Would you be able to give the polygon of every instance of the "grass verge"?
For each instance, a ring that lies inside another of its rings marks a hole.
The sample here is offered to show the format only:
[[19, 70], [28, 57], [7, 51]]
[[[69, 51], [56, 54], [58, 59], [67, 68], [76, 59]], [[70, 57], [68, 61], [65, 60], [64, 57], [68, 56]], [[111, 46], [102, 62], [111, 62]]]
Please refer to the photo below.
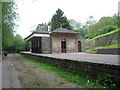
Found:
[[112, 44], [114, 45], [104, 46], [95, 47], [91, 47], [87, 46], [86, 48], [88, 48], [84, 51], [86, 52], [91, 53], [97, 53], [97, 49], [103, 49], [116, 48], [120, 48], [120, 44]]
[[57, 67], [52, 65], [40, 62], [33, 58], [30, 58], [22, 54], [19, 55], [21, 55], [29, 61], [32, 62], [37, 65], [37, 67], [45, 69], [44, 70], [56, 72], [58, 75], [73, 83], [79, 84], [80, 85], [84, 87], [82, 88], [107, 88], [103, 86], [97, 83], [96, 83], [95, 79], [94, 79], [91, 77], [85, 74], [81, 73], [76, 73], [75, 71], [61, 68], [62, 67]]

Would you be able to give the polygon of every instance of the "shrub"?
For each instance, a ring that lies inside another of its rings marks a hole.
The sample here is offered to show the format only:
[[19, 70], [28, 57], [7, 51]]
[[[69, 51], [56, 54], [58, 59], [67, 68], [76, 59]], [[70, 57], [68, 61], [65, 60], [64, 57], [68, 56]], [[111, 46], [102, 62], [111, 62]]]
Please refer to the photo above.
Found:
[[107, 74], [105, 75], [98, 75], [97, 80], [96, 78], [96, 83], [98, 83], [104, 86], [107, 86], [112, 87], [116, 85], [113, 83], [113, 79], [111, 75]]
[[100, 29], [99, 30], [98, 35], [101, 35], [112, 31], [117, 29], [117, 26], [110, 25], [106, 25], [108, 26], [105, 26]]

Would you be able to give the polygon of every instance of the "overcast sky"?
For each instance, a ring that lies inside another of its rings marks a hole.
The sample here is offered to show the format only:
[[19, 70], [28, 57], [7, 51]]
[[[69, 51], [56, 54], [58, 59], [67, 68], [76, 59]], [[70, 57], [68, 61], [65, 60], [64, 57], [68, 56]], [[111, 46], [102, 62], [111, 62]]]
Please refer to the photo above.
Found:
[[85, 23], [89, 16], [93, 16], [95, 20], [99, 20], [101, 17], [106, 16], [111, 16], [118, 12], [118, 3], [120, 0], [17, 0], [16, 2], [18, 6], [18, 10], [17, 11], [19, 14], [20, 19], [17, 23], [19, 24], [19, 26], [16, 31], [16, 33], [20, 34], [23, 38], [27, 37], [31, 32], [29, 32], [37, 26], [37, 24], [38, 24], [46, 22], [46, 23], [50, 21], [53, 15], [58, 8], [59, 8], [63, 11], [65, 16], [67, 16], [68, 19], [73, 19], [80, 22]]

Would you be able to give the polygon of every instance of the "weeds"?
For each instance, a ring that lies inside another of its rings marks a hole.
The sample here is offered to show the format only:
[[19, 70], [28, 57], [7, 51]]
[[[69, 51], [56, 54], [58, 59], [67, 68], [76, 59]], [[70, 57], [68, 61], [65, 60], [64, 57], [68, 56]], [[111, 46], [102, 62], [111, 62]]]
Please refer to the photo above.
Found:
[[29, 86], [29, 88], [39, 88], [39, 86], [37, 85], [32, 85], [34, 86]]
[[116, 86], [113, 81], [112, 76], [108, 74], [104, 75], [99, 74], [96, 80], [96, 83], [98, 83], [104, 86], [115, 87], [116, 87]]

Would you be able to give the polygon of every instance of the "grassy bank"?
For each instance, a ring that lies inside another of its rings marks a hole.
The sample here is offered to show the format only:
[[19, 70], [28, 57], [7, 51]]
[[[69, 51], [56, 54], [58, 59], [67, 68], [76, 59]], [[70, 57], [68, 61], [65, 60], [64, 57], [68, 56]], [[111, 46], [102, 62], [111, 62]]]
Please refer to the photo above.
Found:
[[117, 29], [108, 33], [103, 34], [95, 37], [91, 39], [86, 39], [86, 41], [94, 40], [94, 39], [102, 37], [108, 35], [118, 32], [120, 32], [120, 28], [118, 29]]
[[116, 48], [120, 48], [120, 44], [112, 44], [114, 45], [105, 46], [95, 47], [91, 47], [87, 46], [85, 52], [92, 53], [97, 53], [97, 49], [103, 49]]
[[99, 80], [97, 79], [95, 79], [86, 74], [80, 73], [76, 73], [75, 71], [61, 68], [62, 67], [56, 67], [49, 64], [42, 63], [38, 61], [37, 60], [32, 58], [28, 58], [27, 56], [22, 55], [25, 59], [26, 57], [26, 61], [27, 60], [34, 63], [40, 68], [42, 68], [49, 71], [55, 72], [60, 76], [73, 83], [79, 84], [80, 85], [84, 87], [82, 88], [107, 88], [107, 86], [103, 86], [101, 85], [97, 82], [95, 82]]

